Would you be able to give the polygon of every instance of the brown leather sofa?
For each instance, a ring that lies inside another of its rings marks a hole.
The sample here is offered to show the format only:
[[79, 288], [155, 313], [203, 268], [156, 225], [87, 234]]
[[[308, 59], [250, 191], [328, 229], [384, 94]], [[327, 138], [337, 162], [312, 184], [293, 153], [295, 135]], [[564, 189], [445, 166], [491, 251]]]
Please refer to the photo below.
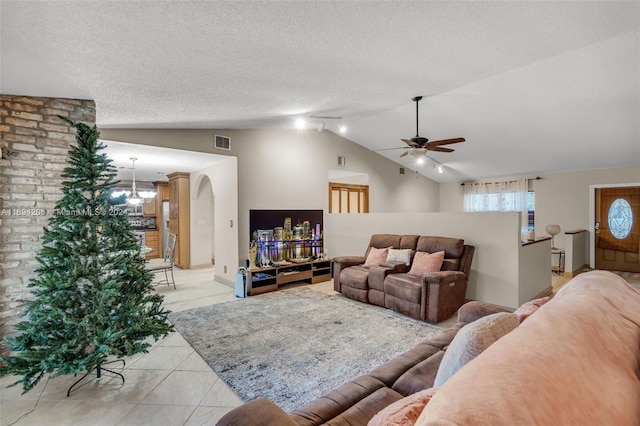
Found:
[[[370, 272], [371, 268], [363, 266], [371, 248], [378, 248], [411, 249], [414, 254], [419, 236], [415, 235], [380, 234], [374, 234], [371, 238], [368, 246], [365, 252], [364, 256], [344, 256], [333, 258], [334, 290], [342, 293], [348, 297], [365, 303], [369, 303], [369, 296], [371, 287], [382, 292], [384, 278], [387, 274], [395, 272], [405, 272], [409, 270], [405, 264], [398, 262], [389, 263], [383, 268], [384, 272], [379, 272], [377, 281], [370, 285]], [[384, 306], [383, 297], [381, 306]]]
[[459, 330], [466, 324], [489, 314], [506, 311], [506, 309], [481, 302], [468, 302], [458, 312], [458, 322], [448, 329], [430, 339], [425, 340], [413, 348], [373, 370], [369, 374], [358, 377], [321, 397], [289, 413], [284, 411], [268, 399], [258, 398], [233, 409], [220, 419], [217, 424], [221, 426], [256, 426], [293, 426], [298, 425], [311, 426], [329, 424], [333, 426], [354, 426], [365, 425], [381, 410], [392, 403], [406, 396], [432, 387], [445, 350]]
[[[334, 289], [348, 297], [362, 302], [379, 305], [402, 313], [416, 319], [436, 323], [448, 318], [467, 301], [465, 297], [475, 247], [464, 244], [464, 239], [430, 236], [384, 234], [373, 234], [364, 256], [351, 256], [337, 257], [333, 259], [334, 271]], [[389, 262], [373, 267], [364, 267], [365, 259], [372, 247], [379, 248], [391, 247], [401, 249], [411, 249], [411, 262], [416, 251], [432, 253], [444, 251], [445, 257], [441, 270], [422, 277], [407, 274], [411, 267], [399, 262]]]

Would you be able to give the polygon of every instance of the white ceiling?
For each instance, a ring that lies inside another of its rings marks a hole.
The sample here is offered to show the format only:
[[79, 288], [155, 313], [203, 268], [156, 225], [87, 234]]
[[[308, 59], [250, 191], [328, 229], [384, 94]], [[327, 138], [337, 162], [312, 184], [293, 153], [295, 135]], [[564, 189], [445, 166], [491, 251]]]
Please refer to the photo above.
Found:
[[[97, 123], [100, 128], [233, 128], [290, 127], [297, 116], [340, 116], [349, 127], [346, 137], [370, 149], [398, 147], [415, 133], [415, 107], [410, 98], [421, 94], [420, 135], [432, 140], [463, 136], [468, 142], [451, 146], [456, 152], [431, 154], [446, 167], [441, 176], [429, 167], [417, 168], [412, 157], [398, 158], [401, 150], [380, 153], [439, 182], [624, 166], [640, 164], [640, 1], [496, 2], [315, 1], [225, 2], [191, 1], [1, 1], [0, 6], [1, 32], [0, 93], [9, 94], [94, 99], [98, 108]], [[337, 120], [330, 120], [326, 127], [334, 131]]]
[[135, 175], [136, 181], [144, 186], [144, 182], [167, 181], [167, 175], [177, 171], [186, 172], [194, 172], [229, 158], [219, 155], [175, 149], [136, 144], [125, 143], [114, 141], [103, 141], [107, 155], [112, 161], [112, 165], [118, 169], [118, 179], [125, 181], [133, 181], [133, 162], [132, 158], [136, 158], [135, 165]]

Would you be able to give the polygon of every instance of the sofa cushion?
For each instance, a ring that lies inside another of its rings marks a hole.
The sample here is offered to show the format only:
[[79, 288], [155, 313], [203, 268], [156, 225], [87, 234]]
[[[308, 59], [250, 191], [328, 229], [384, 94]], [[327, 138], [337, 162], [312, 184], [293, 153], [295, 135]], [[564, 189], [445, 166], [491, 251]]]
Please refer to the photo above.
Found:
[[[369, 375], [363, 375], [354, 379], [318, 398], [300, 407], [293, 410], [289, 414], [294, 421], [300, 425], [311, 424], [321, 424], [329, 422], [344, 414], [348, 409], [365, 403], [361, 402], [372, 396], [377, 395], [368, 401], [368, 404], [374, 404], [382, 397], [386, 398], [391, 397], [387, 404], [377, 407], [377, 410], [373, 412], [369, 418], [373, 417], [374, 414], [385, 406], [401, 398], [401, 395], [387, 387], [378, 379]], [[378, 393], [381, 389], [385, 389], [382, 393]]]
[[367, 282], [369, 270], [370, 269], [360, 265], [347, 268], [341, 271], [340, 276], [341, 283], [346, 286], [354, 288], [363, 289], [368, 289]]
[[388, 262], [402, 262], [406, 265], [409, 266], [411, 262], [411, 258], [412, 250], [410, 249], [397, 249], [389, 248], [386, 260]]
[[379, 248], [371, 247], [368, 254], [364, 264], [365, 267], [371, 267], [379, 265], [386, 261], [389, 249], [390, 248]]
[[518, 317], [512, 313], [501, 312], [486, 316], [465, 326], [460, 330], [447, 349], [438, 370], [434, 383], [435, 388], [441, 386], [454, 374], [461, 368], [476, 357], [492, 344], [499, 339], [514, 329], [519, 325]]
[[402, 235], [394, 234], [372, 234], [365, 256], [365, 258], [371, 248], [385, 248], [389, 247], [398, 248], [409, 248], [407, 247], [401, 247]]
[[541, 306], [550, 300], [550, 297], [545, 297], [532, 300], [521, 305], [514, 313], [518, 316], [518, 320], [521, 322], [537, 311]]
[[456, 271], [460, 270], [460, 261], [458, 258], [452, 259], [445, 258], [443, 261], [442, 265], [440, 270], [445, 271]]
[[451, 238], [447, 237], [421, 236], [418, 240], [416, 250], [419, 251], [433, 253], [440, 251], [445, 251], [445, 258], [457, 258], [461, 257], [464, 250], [464, 239]]
[[445, 351], [441, 350], [425, 360], [418, 362], [404, 373], [394, 384], [392, 389], [403, 395], [407, 396], [420, 391], [433, 387], [438, 368], [442, 361]]
[[384, 291], [387, 296], [394, 296], [404, 300], [419, 304], [421, 300], [422, 290], [422, 279], [418, 276], [406, 274], [390, 274], [384, 281]]
[[421, 252], [416, 252], [411, 269], [407, 274], [417, 276], [423, 276], [429, 273], [440, 271], [444, 259], [445, 253], [443, 250], [435, 253]]
[[388, 406], [375, 415], [368, 424], [368, 426], [413, 426], [424, 408], [435, 393], [436, 388], [429, 388], [401, 399]]

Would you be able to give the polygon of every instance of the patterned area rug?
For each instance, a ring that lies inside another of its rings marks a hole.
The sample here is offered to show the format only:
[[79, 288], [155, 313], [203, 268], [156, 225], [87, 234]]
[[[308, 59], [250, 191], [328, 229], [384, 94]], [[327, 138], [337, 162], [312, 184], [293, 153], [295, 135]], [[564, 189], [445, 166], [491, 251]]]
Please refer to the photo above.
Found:
[[350, 380], [369, 371], [411, 348], [421, 341], [440, 332], [441, 328], [411, 319], [386, 309], [350, 300], [341, 295], [330, 295], [302, 287], [298, 287], [225, 303], [169, 314], [177, 330], [194, 348], [212, 368], [245, 402], [260, 397], [266, 397], [288, 411], [314, 399]]

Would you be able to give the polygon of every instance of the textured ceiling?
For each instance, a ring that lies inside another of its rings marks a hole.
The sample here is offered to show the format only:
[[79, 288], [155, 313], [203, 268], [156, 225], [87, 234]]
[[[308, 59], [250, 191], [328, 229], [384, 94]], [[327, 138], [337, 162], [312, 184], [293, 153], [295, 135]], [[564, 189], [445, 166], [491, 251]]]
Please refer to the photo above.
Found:
[[[399, 159], [400, 150], [381, 153], [440, 182], [624, 166], [640, 164], [640, 3], [636, 1], [456, 2], [323, 2], [95, 1], [4, 1], [0, 2], [1, 35], [0, 93], [95, 99], [101, 128], [234, 128], [291, 127], [296, 116], [339, 116], [350, 127], [345, 137], [373, 150], [403, 146], [399, 139], [415, 136], [415, 110], [410, 98], [421, 94], [420, 135], [432, 140], [463, 136], [468, 142], [452, 146], [456, 152], [431, 154], [446, 167], [441, 176], [429, 167], [415, 166], [413, 157]], [[335, 130], [336, 120], [330, 120], [326, 129]]]

